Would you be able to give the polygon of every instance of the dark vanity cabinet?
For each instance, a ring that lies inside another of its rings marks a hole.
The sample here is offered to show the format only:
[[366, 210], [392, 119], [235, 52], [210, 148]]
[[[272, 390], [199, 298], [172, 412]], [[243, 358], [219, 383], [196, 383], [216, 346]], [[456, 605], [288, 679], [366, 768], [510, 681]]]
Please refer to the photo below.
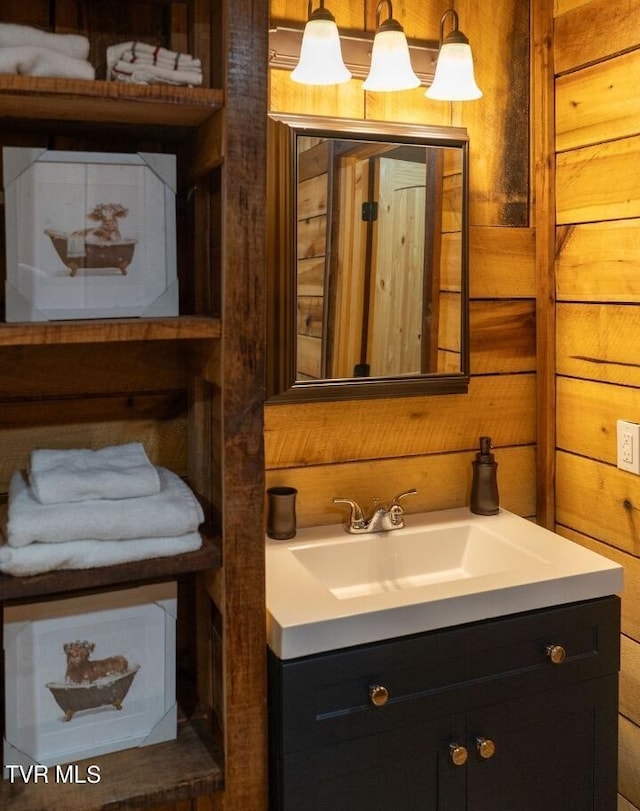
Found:
[[285, 661], [269, 652], [270, 746], [270, 811], [526, 811], [616, 811], [617, 711], [620, 600], [613, 596]]

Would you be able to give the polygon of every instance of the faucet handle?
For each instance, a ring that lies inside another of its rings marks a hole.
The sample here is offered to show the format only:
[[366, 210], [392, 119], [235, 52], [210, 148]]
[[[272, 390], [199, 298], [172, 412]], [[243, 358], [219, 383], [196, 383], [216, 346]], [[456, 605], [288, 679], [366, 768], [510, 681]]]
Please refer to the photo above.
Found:
[[352, 528], [362, 528], [366, 526], [366, 522], [362, 510], [356, 501], [351, 499], [334, 497], [333, 502], [335, 504], [344, 503], [349, 505], [351, 509], [349, 524]]
[[390, 502], [390, 506], [398, 505], [399, 501], [407, 496], [417, 494], [417, 489], [413, 488], [396, 495]]

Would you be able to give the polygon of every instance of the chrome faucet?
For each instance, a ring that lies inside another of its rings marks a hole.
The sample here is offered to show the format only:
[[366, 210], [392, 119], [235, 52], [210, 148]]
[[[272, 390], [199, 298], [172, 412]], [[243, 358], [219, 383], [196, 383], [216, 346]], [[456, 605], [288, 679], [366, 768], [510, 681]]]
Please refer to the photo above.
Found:
[[350, 517], [348, 522], [345, 526], [345, 530], [352, 534], [359, 534], [394, 530], [404, 527], [404, 507], [398, 502], [407, 496], [418, 493], [416, 489], [411, 489], [396, 495], [387, 505], [379, 505], [378, 498], [374, 499], [373, 508], [370, 516], [366, 517], [358, 503], [352, 499], [336, 497], [332, 500], [334, 504], [344, 503], [350, 505]]

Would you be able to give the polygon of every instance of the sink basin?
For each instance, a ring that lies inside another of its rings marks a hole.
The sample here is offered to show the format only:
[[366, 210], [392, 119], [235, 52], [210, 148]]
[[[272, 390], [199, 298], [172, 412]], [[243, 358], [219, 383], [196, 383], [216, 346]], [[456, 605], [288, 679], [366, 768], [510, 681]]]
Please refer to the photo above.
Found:
[[348, 599], [402, 589], [415, 588], [435, 583], [458, 580], [525, 568], [541, 560], [538, 556], [472, 524], [441, 528], [426, 538], [422, 531], [406, 532], [401, 535], [394, 532], [351, 536], [345, 540], [289, 548], [293, 556], [338, 599]]
[[405, 516], [406, 527], [390, 532], [349, 535], [341, 525], [301, 529], [291, 541], [266, 540], [267, 637], [269, 645], [278, 657], [288, 659], [420, 632], [618, 593], [622, 588], [622, 567], [610, 560], [512, 513], [502, 510], [496, 516], [478, 516], [463, 508]]

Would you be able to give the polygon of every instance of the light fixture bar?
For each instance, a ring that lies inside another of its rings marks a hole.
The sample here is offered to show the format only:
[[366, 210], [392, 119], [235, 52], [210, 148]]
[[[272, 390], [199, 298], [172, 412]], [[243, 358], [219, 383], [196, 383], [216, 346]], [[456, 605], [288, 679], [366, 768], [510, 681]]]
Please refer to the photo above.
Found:
[[[269, 67], [293, 70], [299, 62], [302, 38], [304, 28], [293, 22], [282, 21], [274, 24], [269, 33]], [[343, 60], [348, 70], [357, 78], [366, 78], [369, 73], [374, 36], [374, 32], [350, 31], [340, 30], [340, 37]], [[420, 40], [408, 38], [412, 67], [422, 84], [428, 85], [433, 81], [440, 43], [434, 40]]]

